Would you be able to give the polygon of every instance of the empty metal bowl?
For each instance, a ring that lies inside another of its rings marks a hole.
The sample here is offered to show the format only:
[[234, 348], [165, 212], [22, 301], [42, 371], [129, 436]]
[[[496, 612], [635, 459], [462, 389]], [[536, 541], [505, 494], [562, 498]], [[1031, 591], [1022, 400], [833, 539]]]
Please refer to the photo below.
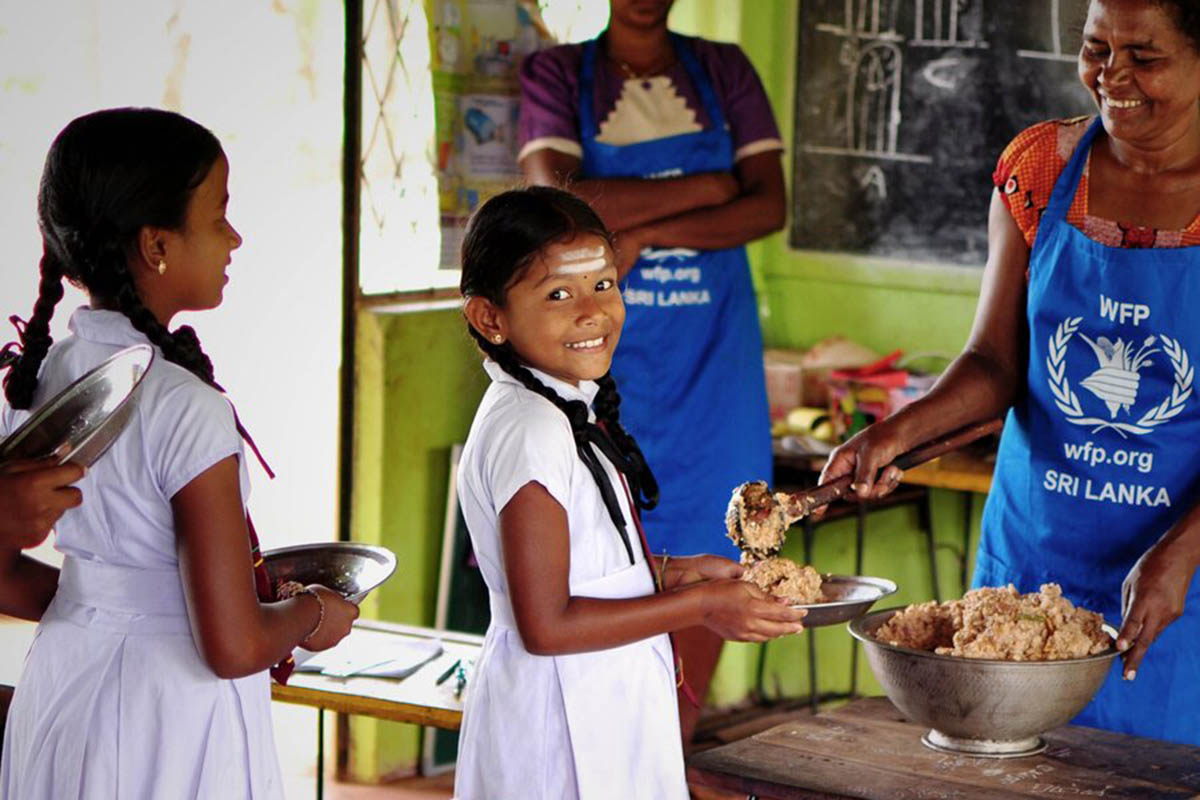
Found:
[[273, 585], [277, 587], [285, 581], [295, 581], [303, 585], [318, 584], [338, 592], [355, 604], [391, 576], [396, 566], [396, 556], [387, 548], [351, 542], [328, 542], [292, 546], [274, 549], [263, 553], [264, 563]]
[[807, 614], [803, 620], [806, 629], [836, 624], [856, 618], [867, 612], [875, 602], [898, 591], [896, 584], [888, 579], [872, 577], [826, 574], [822, 579], [823, 600], [817, 603], [791, 606], [792, 608], [807, 609]]
[[[863, 644], [872, 671], [893, 704], [910, 720], [930, 727], [921, 742], [934, 749], [957, 753], [1002, 758], [1028, 756], [1046, 749], [1040, 734], [1069, 722], [1091, 699], [1104, 683], [1117, 652], [1114, 646], [1101, 653], [1077, 659], [1020, 662], [948, 656], [891, 645], [874, 638], [874, 632], [901, 608], [891, 608], [868, 614], [848, 624], [850, 633]], [[1105, 631], [1115, 638], [1116, 632], [1106, 624]]]
[[76, 380], [41, 406], [16, 430], [0, 443], [0, 463], [21, 459], [54, 458], [58, 465], [70, 461], [89, 467], [104, 454], [131, 420], [137, 407], [138, 389], [154, 358], [154, 351], [149, 345], [136, 345], [117, 353]]

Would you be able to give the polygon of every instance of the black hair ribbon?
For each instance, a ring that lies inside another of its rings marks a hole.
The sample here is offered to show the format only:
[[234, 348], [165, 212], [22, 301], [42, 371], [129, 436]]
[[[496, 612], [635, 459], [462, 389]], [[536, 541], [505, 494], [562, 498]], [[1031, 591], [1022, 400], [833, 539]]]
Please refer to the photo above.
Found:
[[595, 444], [605, 456], [613, 462], [615, 468], [623, 472], [622, 467], [627, 465], [606, 432], [601, 426], [588, 422], [575, 432], [577, 448], [580, 456], [592, 475], [599, 489], [608, 513], [620, 535], [631, 565], [636, 562], [624, 515], [619, 504], [615, 491], [591, 445]]
[[0, 369], [6, 369], [12, 367], [20, 357], [23, 350], [27, 321], [14, 314], [9, 317], [9, 321], [17, 331], [18, 339], [4, 344], [0, 351]]

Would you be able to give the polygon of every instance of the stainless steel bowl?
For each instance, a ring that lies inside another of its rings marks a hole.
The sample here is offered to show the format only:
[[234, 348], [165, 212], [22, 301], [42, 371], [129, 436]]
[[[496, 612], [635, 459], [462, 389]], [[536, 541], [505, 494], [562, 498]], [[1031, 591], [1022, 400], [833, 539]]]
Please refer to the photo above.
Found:
[[154, 351], [149, 345], [136, 345], [119, 352], [76, 380], [41, 406], [15, 431], [0, 443], [0, 463], [21, 459], [54, 458], [59, 465], [71, 461], [89, 467], [106, 452], [132, 418], [137, 406], [138, 389], [154, 358]]
[[[934, 749], [970, 755], [1004, 758], [1030, 755], [1046, 749], [1040, 734], [1069, 722], [1092, 698], [1104, 682], [1117, 652], [1114, 646], [1097, 655], [1074, 659], [1022, 662], [955, 657], [895, 646], [875, 639], [873, 633], [901, 608], [891, 608], [868, 614], [848, 624], [850, 633], [863, 644], [872, 671], [893, 704], [910, 720], [930, 727], [921, 742]], [[1115, 638], [1116, 631], [1105, 625], [1105, 631]]]
[[826, 626], [845, 622], [865, 614], [875, 602], [898, 591], [895, 582], [882, 578], [828, 574], [822, 577], [822, 593], [825, 599], [820, 603], [793, 605], [792, 608], [806, 609], [807, 613], [803, 621], [806, 628]]
[[286, 581], [295, 581], [304, 585], [319, 584], [339, 592], [352, 602], [358, 603], [371, 591], [390, 577], [396, 566], [395, 554], [386, 548], [351, 542], [330, 542], [290, 546], [263, 552], [264, 564], [274, 586]]

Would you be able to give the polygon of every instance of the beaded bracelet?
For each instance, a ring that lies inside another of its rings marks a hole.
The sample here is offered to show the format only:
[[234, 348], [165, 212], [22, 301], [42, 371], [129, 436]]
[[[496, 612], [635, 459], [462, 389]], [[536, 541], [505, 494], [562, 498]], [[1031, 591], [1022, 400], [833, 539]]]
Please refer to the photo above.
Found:
[[314, 587], [305, 587], [300, 594], [310, 594], [316, 599], [319, 605], [319, 614], [317, 622], [313, 628], [304, 638], [299, 641], [301, 645], [306, 644], [320, 629], [325, 617], [325, 603], [319, 592]]

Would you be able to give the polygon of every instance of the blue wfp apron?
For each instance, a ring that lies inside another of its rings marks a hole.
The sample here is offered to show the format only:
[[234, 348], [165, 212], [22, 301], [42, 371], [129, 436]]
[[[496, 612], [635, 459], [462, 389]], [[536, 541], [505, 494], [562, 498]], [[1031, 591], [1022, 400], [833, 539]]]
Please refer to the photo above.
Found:
[[[1137, 559], [1197, 501], [1200, 482], [1200, 401], [1194, 387], [1194, 359], [1200, 356], [1200, 327], [1193, 319], [1200, 292], [1200, 248], [1128, 249], [1108, 247], [1090, 239], [1065, 220], [1091, 145], [1101, 126], [1098, 119], [1086, 133], [1056, 184], [1031, 253], [1027, 307], [1030, 338], [1027, 393], [1009, 413], [1002, 437], [993, 486], [986, 505], [974, 586], [1016, 585], [1020, 591], [1035, 591], [1042, 582], [1059, 582], [1070, 600], [1102, 614], [1119, 629], [1122, 581]], [[1149, 649], [1133, 682], [1122, 682], [1119, 660], [1098, 695], [1075, 723], [1200, 746], [1200, 581], [1192, 580], [1183, 616], [1167, 628]]]
[[[655, 553], [719, 553], [736, 559], [738, 552], [724, 535], [724, 512], [733, 487], [747, 480], [770, 479], [772, 462], [761, 340], [754, 294], [744, 247], [701, 252], [680, 248], [645, 252], [622, 284], [627, 317], [611, 370], [623, 399], [620, 411], [622, 424], [637, 440], [660, 485], [660, 502], [643, 519], [650, 547]], [[730, 171], [734, 164], [732, 142], [714, 91], [688, 44], [672, 33], [672, 43], [702, 101], [710, 123], [706, 130], [620, 146], [595, 141], [598, 127], [594, 104], [594, 80], [598, 49], [596, 40], [585, 43], [581, 68], [579, 104], [584, 178], [673, 177], [703, 172]]]

